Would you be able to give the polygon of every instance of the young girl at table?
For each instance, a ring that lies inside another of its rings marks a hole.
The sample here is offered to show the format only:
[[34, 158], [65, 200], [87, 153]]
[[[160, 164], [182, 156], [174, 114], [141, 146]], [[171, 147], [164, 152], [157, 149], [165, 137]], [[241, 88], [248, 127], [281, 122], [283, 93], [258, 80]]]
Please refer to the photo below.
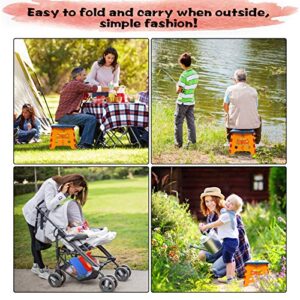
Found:
[[37, 117], [36, 119], [34, 108], [31, 104], [24, 104], [22, 108], [22, 112], [21, 115], [14, 120], [15, 138], [15, 142], [18, 143], [22, 143], [37, 142], [39, 141], [41, 124]]
[[118, 59], [118, 54], [115, 48], [110, 47], [105, 50], [103, 54], [98, 61], [94, 62], [90, 72], [87, 76], [86, 82], [90, 84], [95, 84], [102, 87], [108, 87], [111, 83], [115, 86], [119, 86], [120, 67], [117, 61]]

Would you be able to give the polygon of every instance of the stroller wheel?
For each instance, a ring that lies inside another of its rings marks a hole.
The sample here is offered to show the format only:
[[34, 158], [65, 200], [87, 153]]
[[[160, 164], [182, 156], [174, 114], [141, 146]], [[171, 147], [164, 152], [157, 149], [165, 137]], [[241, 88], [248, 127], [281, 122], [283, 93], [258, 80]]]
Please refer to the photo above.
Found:
[[61, 287], [63, 285], [66, 280], [66, 275], [62, 270], [58, 269], [54, 270], [56, 271], [56, 273], [60, 275], [62, 280]]
[[99, 284], [100, 289], [104, 292], [112, 292], [114, 291], [116, 287], [115, 283], [113, 279], [107, 276], [105, 276], [101, 278]]
[[118, 286], [118, 282], [116, 278], [112, 275], [105, 275], [110, 278], [114, 281], [115, 285], [116, 288]]
[[53, 274], [50, 274], [48, 278], [48, 283], [49, 281], [50, 286], [55, 288], [63, 286], [62, 285], [62, 281], [63, 281], [61, 276], [60, 275], [56, 273], [51, 273]]
[[116, 267], [115, 274], [116, 278], [120, 281], [127, 281], [130, 275], [130, 274], [129, 270], [125, 267], [118, 267], [117, 269]]
[[121, 267], [123, 267], [127, 269], [129, 273], [128, 279], [131, 275], [132, 273], [132, 272], [129, 266], [125, 265], [121, 265]]

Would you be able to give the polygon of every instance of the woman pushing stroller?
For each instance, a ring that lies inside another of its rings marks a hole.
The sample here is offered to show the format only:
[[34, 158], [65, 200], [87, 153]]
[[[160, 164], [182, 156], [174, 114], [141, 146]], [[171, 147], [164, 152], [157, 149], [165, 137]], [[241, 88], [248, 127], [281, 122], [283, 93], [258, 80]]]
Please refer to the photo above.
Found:
[[88, 186], [84, 177], [79, 174], [71, 174], [63, 176], [54, 176], [46, 180], [35, 195], [27, 202], [23, 208], [23, 214], [28, 225], [31, 239], [31, 251], [33, 258], [33, 264], [31, 271], [43, 279], [48, 279], [49, 275], [49, 270], [45, 265], [43, 261], [41, 251], [50, 247], [51, 244], [44, 244], [36, 239], [37, 206], [42, 209], [46, 209], [50, 211], [54, 210], [59, 205], [69, 196], [74, 200], [71, 205], [68, 205], [68, 216], [72, 222], [76, 223], [82, 221], [82, 207], [86, 203], [88, 191]]

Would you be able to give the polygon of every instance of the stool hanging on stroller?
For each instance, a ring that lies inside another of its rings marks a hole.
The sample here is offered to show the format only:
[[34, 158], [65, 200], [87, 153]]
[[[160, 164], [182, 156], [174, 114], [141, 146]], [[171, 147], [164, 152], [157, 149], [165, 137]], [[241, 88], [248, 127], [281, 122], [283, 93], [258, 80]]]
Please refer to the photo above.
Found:
[[[35, 207], [45, 223], [43, 225], [46, 238], [50, 241], [55, 242], [56, 258], [56, 264], [55, 271], [49, 275], [48, 282], [53, 287], [61, 287], [64, 283], [66, 279], [66, 274], [74, 278], [79, 281], [84, 281], [99, 278], [99, 287], [104, 292], [113, 292], [117, 286], [119, 281], [127, 281], [131, 274], [131, 269], [126, 265], [120, 265], [116, 262], [116, 258], [109, 253], [102, 245], [108, 243], [115, 238], [116, 232], [111, 232], [106, 228], [96, 228], [87, 230], [77, 234], [68, 234], [66, 226], [67, 222], [63, 222], [59, 225], [54, 221], [57, 214], [67, 217], [67, 206], [70, 201], [67, 202], [49, 213], [49, 214], [38, 207]], [[112, 263], [114, 266], [115, 271], [114, 275], [104, 275], [101, 271], [106, 265]], [[101, 253], [97, 254], [94, 253], [96, 250]]]

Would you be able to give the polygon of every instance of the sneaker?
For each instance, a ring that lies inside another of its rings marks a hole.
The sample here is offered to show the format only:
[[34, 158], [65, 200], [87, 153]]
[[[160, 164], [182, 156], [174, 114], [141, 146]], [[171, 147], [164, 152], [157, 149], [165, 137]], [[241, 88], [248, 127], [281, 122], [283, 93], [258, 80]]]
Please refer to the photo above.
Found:
[[184, 147], [184, 149], [196, 149], [196, 143], [188, 142]]
[[92, 149], [93, 148], [92, 145], [87, 144], [83, 144], [81, 145], [80, 143], [78, 146], [77, 144], [77, 149], [84, 149], [84, 150], [88, 149]]
[[226, 276], [216, 279], [218, 280], [218, 282], [222, 283], [229, 284], [237, 280], [236, 279], [235, 277], [231, 278], [227, 278]]
[[175, 144], [174, 147], [177, 149], [181, 148], [183, 146], [179, 144]]
[[22, 142], [18, 140], [16, 140], [15, 143], [18, 144], [22, 144], [23, 145], [24, 144], [28, 144], [26, 142]]
[[255, 145], [257, 149], [258, 148], [264, 147], [266, 146], [262, 143], [257, 144]]
[[39, 269], [38, 264], [34, 263], [31, 269], [31, 273], [32, 271], [33, 273], [38, 275], [39, 273]]
[[31, 144], [40, 142], [41, 140], [34, 138], [32, 139], [27, 143]]
[[38, 276], [43, 279], [48, 280], [48, 278], [50, 274], [50, 272], [48, 268], [46, 267], [43, 269], [38, 269]]

